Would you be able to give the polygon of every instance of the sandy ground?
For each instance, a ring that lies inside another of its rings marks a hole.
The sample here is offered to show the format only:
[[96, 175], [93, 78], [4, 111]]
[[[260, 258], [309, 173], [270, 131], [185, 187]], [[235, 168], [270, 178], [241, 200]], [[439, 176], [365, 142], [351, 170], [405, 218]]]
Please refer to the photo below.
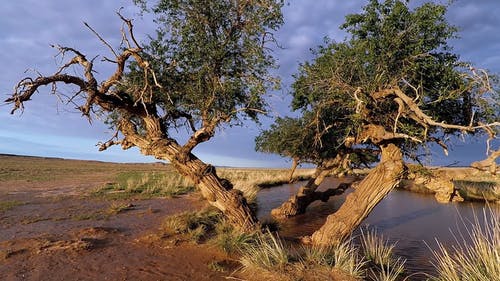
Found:
[[110, 175], [96, 173], [83, 179], [79, 178], [40, 182], [17, 180], [0, 181], [0, 202], [15, 201], [18, 205], [6, 210], [0, 210], [0, 280], [224, 280], [232, 272], [216, 272], [210, 269], [209, 265], [214, 262], [230, 263], [228, 257], [212, 246], [183, 243], [176, 245], [167, 239], [158, 238], [158, 229], [164, 217], [174, 213], [203, 208], [203, 203], [196, 194], [188, 195], [173, 199], [156, 199], [121, 202], [130, 205], [129, 210], [108, 216], [103, 215], [113, 202], [84, 196], [89, 190], [109, 181]]

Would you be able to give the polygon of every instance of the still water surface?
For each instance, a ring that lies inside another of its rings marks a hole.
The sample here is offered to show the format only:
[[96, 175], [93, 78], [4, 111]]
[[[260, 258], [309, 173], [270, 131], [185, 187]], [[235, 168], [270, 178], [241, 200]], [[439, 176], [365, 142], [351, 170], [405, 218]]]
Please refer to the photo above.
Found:
[[[447, 246], [457, 245], [457, 240], [462, 243], [463, 239], [460, 234], [467, 235], [467, 228], [477, 215], [481, 224], [483, 223], [483, 211], [486, 205], [478, 202], [472, 203], [457, 203], [441, 204], [435, 201], [433, 195], [419, 194], [401, 190], [394, 190], [376, 206], [370, 215], [361, 225], [376, 229], [378, 233], [391, 242], [396, 243], [395, 254], [406, 259], [406, 268], [409, 273], [422, 272], [433, 273], [433, 267], [431, 263], [433, 256], [430, 249], [437, 249], [435, 238]], [[306, 214], [288, 219], [282, 223], [280, 232], [283, 237], [297, 237], [311, 234], [322, 225], [328, 215], [338, 209], [345, 199], [345, 195], [333, 197], [326, 203], [316, 202], [308, 208]], [[304, 182], [294, 183], [261, 190], [257, 197], [260, 219], [267, 219], [271, 209], [276, 207], [293, 195]], [[320, 187], [320, 189], [332, 188], [339, 184], [339, 180], [335, 178], [328, 178]], [[486, 212], [490, 215], [500, 215], [500, 205], [490, 206], [493, 212]], [[414, 280], [424, 280], [423, 276], [416, 275]]]

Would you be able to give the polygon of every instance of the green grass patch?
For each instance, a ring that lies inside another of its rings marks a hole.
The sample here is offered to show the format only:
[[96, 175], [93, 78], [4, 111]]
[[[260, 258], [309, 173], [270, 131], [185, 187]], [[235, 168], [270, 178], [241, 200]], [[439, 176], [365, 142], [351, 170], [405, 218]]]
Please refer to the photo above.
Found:
[[24, 205], [25, 203], [20, 201], [14, 200], [10, 200], [12, 201], [1, 201], [0, 204], [0, 212], [2, 212], [10, 210], [17, 206]]
[[139, 198], [168, 197], [173, 197], [189, 193], [195, 190], [194, 185], [187, 180], [185, 178], [174, 172], [121, 172], [116, 177], [115, 182], [107, 184], [93, 192], [93, 197], [105, 197], [108, 199], [126, 199], [134, 197]]

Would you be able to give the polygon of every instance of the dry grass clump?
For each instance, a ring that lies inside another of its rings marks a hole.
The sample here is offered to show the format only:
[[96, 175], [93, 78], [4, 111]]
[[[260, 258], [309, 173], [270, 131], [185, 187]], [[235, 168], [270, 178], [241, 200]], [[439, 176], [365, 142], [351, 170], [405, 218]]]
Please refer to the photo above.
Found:
[[133, 197], [147, 198], [154, 197], [172, 197], [188, 193], [195, 190], [194, 185], [188, 180], [177, 173], [172, 171], [167, 172], [124, 172], [117, 175], [116, 182], [108, 184], [100, 188], [93, 193], [94, 196], [103, 196], [110, 199], [123, 199]]
[[221, 221], [222, 217], [219, 211], [212, 208], [207, 208], [200, 211], [190, 212], [185, 212], [168, 217], [163, 221], [162, 228], [166, 235], [170, 235], [179, 234], [187, 236], [187, 239], [197, 243], [208, 238], [211, 234], [210, 232], [215, 229], [216, 225]]
[[361, 233], [360, 241], [364, 256], [370, 263], [370, 277], [372, 280], [389, 281], [393, 281], [398, 280], [405, 270], [404, 263], [405, 265], [406, 260], [399, 258], [395, 259], [393, 252], [396, 244], [391, 244], [380, 235], [378, 235], [376, 230], [374, 229], [363, 231], [362, 228]]
[[279, 237], [274, 235], [269, 231], [266, 233], [258, 235], [254, 243], [251, 243], [242, 249], [242, 254], [240, 258], [240, 261], [245, 270], [253, 270], [257, 269], [269, 272], [282, 272], [291, 260], [292, 256]]
[[258, 236], [257, 232], [253, 233], [248, 233], [242, 232], [236, 229], [231, 225], [223, 218], [215, 227], [215, 234], [211, 241], [211, 242], [217, 246], [225, 252], [229, 254], [241, 253], [242, 249], [244, 249], [247, 245], [255, 243]]
[[378, 235], [376, 230], [371, 229], [366, 231], [361, 230], [361, 243], [366, 259], [378, 265], [384, 265], [391, 264], [393, 260], [393, 250], [396, 244], [389, 244], [383, 237]]
[[348, 240], [332, 249], [335, 256], [335, 262], [334, 267], [342, 270], [348, 273], [352, 276], [356, 278], [363, 278], [365, 274], [364, 267], [366, 263], [363, 258], [359, 258], [358, 249], [353, 246], [352, 240]]
[[476, 215], [472, 228], [467, 228], [467, 233], [464, 235], [460, 233], [461, 241], [457, 240], [458, 245], [448, 249], [443, 244], [438, 241], [439, 250], [432, 251], [436, 260], [435, 265], [438, 274], [432, 280], [454, 281], [465, 280], [490, 281], [500, 281], [500, 216], [490, 207], [489, 211], [483, 211], [484, 225], [482, 228]]
[[[363, 259], [359, 257], [357, 248], [353, 245], [352, 240], [347, 241], [335, 247], [305, 247], [298, 251], [293, 248], [287, 247], [279, 237], [269, 232], [260, 235], [255, 243], [251, 244], [244, 248], [240, 259], [245, 271], [254, 272], [266, 272], [268, 276], [279, 278], [286, 280], [325, 280], [323, 278], [329, 279], [333, 271], [345, 273], [354, 279], [362, 279], [365, 275], [365, 271], [364, 267], [366, 263]], [[321, 279], [311, 278], [315, 276]]]
[[[401, 258], [397, 258], [399, 259], [393, 260], [385, 264], [381, 264], [378, 266], [380, 266], [378, 270], [370, 269], [370, 270], [372, 274], [372, 280], [377, 281], [393, 281], [400, 280], [400, 276], [402, 275], [405, 270], [404, 263], [405, 265], [405, 260]], [[406, 278], [402, 280], [406, 280], [408, 278]]]

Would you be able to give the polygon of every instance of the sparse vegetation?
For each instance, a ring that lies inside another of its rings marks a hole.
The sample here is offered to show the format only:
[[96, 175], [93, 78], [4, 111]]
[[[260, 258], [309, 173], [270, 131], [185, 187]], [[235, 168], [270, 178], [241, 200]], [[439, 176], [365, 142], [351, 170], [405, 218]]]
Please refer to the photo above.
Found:
[[195, 212], [185, 212], [168, 217], [163, 221], [162, 228], [166, 236], [178, 234], [185, 235], [189, 241], [197, 243], [211, 235], [210, 231], [214, 230], [218, 222], [220, 222], [222, 217], [219, 211], [212, 208], [208, 208]]
[[[281, 169], [249, 169], [227, 168], [223, 168], [218, 171], [221, 177], [229, 179], [233, 184], [235, 188], [242, 191], [249, 202], [252, 202], [255, 198], [259, 189], [284, 184], [289, 182], [289, 170]], [[315, 170], [311, 169], [298, 169], [295, 173], [295, 178], [298, 180], [305, 180], [310, 178]]]
[[292, 260], [292, 256], [279, 237], [274, 235], [269, 231], [258, 236], [255, 243], [249, 244], [242, 250], [242, 254], [240, 260], [245, 270], [253, 270], [258, 269], [270, 272], [283, 272], [288, 264]]
[[366, 259], [380, 266], [388, 265], [392, 264], [393, 260], [393, 250], [396, 244], [389, 244], [383, 237], [378, 235], [376, 230], [373, 229], [369, 230], [361, 231], [361, 243]]
[[484, 227], [481, 226], [477, 217], [472, 225], [467, 230], [467, 234], [460, 234], [461, 240], [457, 239], [457, 244], [450, 249], [438, 241], [438, 245], [439, 249], [433, 252], [435, 259], [435, 266], [438, 274], [432, 280], [447, 281], [472, 280], [485, 281], [496, 281], [500, 280], [500, 216], [491, 210], [483, 212]]
[[10, 210], [17, 206], [23, 205], [24, 203], [19, 201], [13, 200], [9, 201], [1, 201], [0, 204], [0, 212], [2, 212]]
[[164, 164], [128, 164], [114, 163], [95, 161], [87, 161], [56, 158], [33, 157], [27, 156], [0, 155], [0, 181], [16, 181], [20, 180], [24, 181], [41, 182], [60, 180], [64, 180], [70, 175], [75, 178], [86, 177], [98, 174], [107, 175], [110, 179], [116, 175], [118, 171], [125, 172], [132, 171], [136, 172], [147, 171], [173, 171], [172, 166]]
[[129, 203], [119, 202], [112, 202], [111, 204], [106, 211], [106, 214], [109, 215], [115, 215], [125, 211], [130, 210], [134, 207], [133, 205]]
[[468, 201], [476, 201], [474, 200], [483, 201], [496, 201], [500, 200], [500, 178], [496, 181], [492, 181], [493, 178], [489, 180], [458, 180], [454, 181], [455, 186], [459, 193], [461, 197]]
[[107, 184], [93, 192], [93, 195], [98, 197], [101, 196], [112, 199], [123, 199], [133, 197], [147, 198], [154, 197], [172, 197], [188, 193], [195, 189], [193, 184], [177, 173], [172, 171], [166, 172], [123, 172], [117, 175], [116, 182]]
[[[95, 197], [104, 197], [108, 199], [125, 199], [133, 197], [140, 198], [163, 197], [173, 197], [189, 193], [195, 190], [194, 185], [176, 172], [171, 170], [163, 172], [158, 171], [150, 172], [138, 172], [130, 171], [119, 173], [116, 177], [113, 183], [108, 183], [91, 193]], [[253, 202], [260, 188], [263, 186], [267, 187], [282, 184], [288, 182], [288, 171], [284, 169], [252, 169], [230, 168], [220, 168], [219, 173], [220, 177], [229, 179], [234, 184], [234, 188], [242, 191], [248, 202]], [[309, 169], [300, 169], [296, 171], [299, 181], [310, 177], [313, 171]]]

